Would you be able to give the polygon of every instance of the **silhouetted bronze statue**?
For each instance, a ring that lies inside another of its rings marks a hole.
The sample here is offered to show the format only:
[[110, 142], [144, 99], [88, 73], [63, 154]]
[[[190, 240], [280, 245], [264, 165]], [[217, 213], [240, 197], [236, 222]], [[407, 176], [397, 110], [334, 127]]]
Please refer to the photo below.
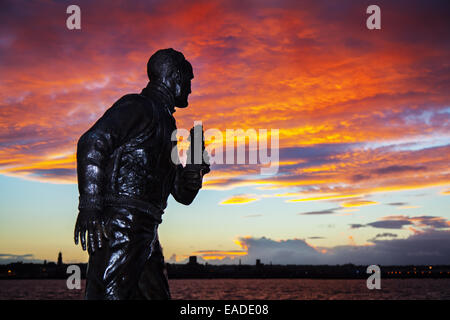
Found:
[[202, 186], [203, 175], [210, 171], [207, 152], [202, 164], [183, 166], [172, 161], [171, 156], [172, 148], [176, 147], [176, 141], [171, 141], [172, 132], [177, 128], [173, 115], [175, 107], [184, 108], [188, 106], [188, 96], [191, 92], [192, 66], [181, 53], [172, 49], [164, 49], [156, 52], [148, 61], [147, 72], [150, 81], [140, 94], [128, 94], [120, 99], [79, 139], [77, 149], [77, 166], [79, 194], [79, 212], [75, 228], [75, 245], [80, 238], [83, 250], [88, 249], [89, 257], [85, 299], [170, 299], [170, 294], [164, 260], [157, 232], [170, 193], [179, 203], [190, 205]]

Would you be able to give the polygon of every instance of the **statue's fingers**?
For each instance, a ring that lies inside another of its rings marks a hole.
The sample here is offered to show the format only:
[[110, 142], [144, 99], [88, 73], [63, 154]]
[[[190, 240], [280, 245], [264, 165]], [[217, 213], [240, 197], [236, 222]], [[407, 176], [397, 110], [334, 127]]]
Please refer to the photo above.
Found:
[[97, 222], [98, 221], [94, 220], [90, 222], [89, 235], [89, 245], [91, 252], [95, 251], [98, 246], [97, 227]]
[[80, 237], [82, 248], [85, 252], [86, 248], [86, 230], [83, 226], [80, 230]]
[[79, 231], [78, 224], [76, 224], [74, 232], [74, 239], [75, 245], [78, 245], [79, 235]]
[[95, 239], [94, 235], [95, 227], [93, 223], [89, 223], [88, 230], [88, 246], [91, 252], [95, 252], [95, 248], [94, 237]]

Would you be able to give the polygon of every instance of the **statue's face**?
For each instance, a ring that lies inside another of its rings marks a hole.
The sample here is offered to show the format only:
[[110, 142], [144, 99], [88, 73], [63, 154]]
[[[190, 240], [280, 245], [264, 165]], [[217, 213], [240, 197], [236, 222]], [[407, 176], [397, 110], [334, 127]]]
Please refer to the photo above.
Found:
[[176, 77], [179, 79], [175, 87], [175, 106], [181, 108], [186, 108], [188, 105], [188, 97], [191, 92], [191, 80], [194, 78], [192, 66], [186, 59], [179, 70], [180, 74], [180, 77]]
[[194, 75], [190, 74], [188, 75], [184, 75], [181, 80], [179, 84], [176, 89], [175, 100], [175, 106], [179, 108], [186, 108], [188, 105], [188, 97], [191, 92], [191, 79], [192, 81]]

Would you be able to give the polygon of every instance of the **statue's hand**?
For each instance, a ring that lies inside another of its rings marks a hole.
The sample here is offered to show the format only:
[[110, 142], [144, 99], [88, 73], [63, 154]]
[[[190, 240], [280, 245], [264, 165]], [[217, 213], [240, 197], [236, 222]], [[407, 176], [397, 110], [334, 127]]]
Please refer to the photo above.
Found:
[[103, 245], [102, 234], [105, 234], [104, 222], [99, 213], [95, 210], [91, 210], [83, 209], [85, 210], [80, 210], [78, 216], [75, 227], [74, 240], [76, 245], [78, 245], [78, 239], [81, 238], [82, 249], [86, 251], [86, 231], [88, 234], [88, 246], [92, 254], [98, 248], [100, 249]]
[[189, 190], [190, 191], [197, 191], [202, 188], [202, 181], [203, 177], [202, 168], [201, 170], [202, 165], [190, 165], [188, 164], [183, 171], [183, 175], [182, 177], [184, 181], [185, 188]]

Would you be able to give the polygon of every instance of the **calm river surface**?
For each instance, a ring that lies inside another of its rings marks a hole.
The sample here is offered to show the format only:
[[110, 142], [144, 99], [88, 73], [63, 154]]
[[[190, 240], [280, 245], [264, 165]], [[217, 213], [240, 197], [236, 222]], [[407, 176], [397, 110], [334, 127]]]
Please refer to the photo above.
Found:
[[[450, 279], [389, 279], [381, 280], [381, 290], [367, 290], [366, 280], [330, 280], [308, 279], [183, 279], [169, 280], [173, 299], [190, 299], [194, 300], [201, 299], [209, 300], [222, 299], [226, 300], [239, 299], [282, 299], [303, 300], [318, 299], [322, 300], [339, 299], [450, 299]], [[65, 280], [0, 280], [0, 299], [83, 299], [83, 290], [71, 290], [67, 289]], [[81, 287], [84, 288], [84, 280]]]

